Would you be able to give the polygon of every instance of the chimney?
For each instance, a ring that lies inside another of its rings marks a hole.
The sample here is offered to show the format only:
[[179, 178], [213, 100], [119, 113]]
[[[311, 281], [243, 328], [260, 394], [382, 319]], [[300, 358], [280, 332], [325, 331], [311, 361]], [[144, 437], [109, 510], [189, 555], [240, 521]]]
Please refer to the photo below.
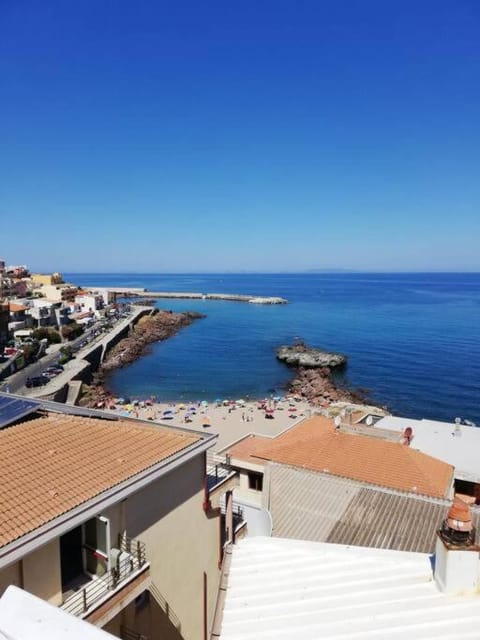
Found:
[[475, 544], [475, 530], [473, 526], [471, 514], [469, 506], [459, 498], [455, 498], [441, 529], [437, 533], [437, 538], [435, 554], [435, 565], [434, 578], [440, 590], [448, 595], [467, 595], [476, 593], [480, 588], [479, 571], [479, 555], [480, 547]]

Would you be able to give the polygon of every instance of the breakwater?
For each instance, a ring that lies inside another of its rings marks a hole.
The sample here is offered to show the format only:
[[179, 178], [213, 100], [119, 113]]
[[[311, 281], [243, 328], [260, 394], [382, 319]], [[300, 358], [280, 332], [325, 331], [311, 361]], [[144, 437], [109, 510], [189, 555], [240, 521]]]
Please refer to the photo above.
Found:
[[[217, 300], [221, 300], [237, 302], [243, 302], [255, 304], [287, 304], [288, 300], [282, 297], [270, 296], [257, 296], [236, 294], [220, 293], [177, 292], [171, 292], [153, 291], [143, 288], [139, 288], [117, 287], [113, 288], [107, 287], [107, 291], [114, 295], [129, 298], [171, 299]], [[97, 287], [89, 289], [96, 292], [106, 288]]]

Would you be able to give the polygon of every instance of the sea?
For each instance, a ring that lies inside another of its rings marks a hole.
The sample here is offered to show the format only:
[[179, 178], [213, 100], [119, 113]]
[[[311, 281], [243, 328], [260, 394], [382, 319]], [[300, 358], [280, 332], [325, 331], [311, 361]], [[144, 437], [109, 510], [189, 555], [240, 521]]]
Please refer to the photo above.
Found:
[[276, 347], [301, 339], [311, 346], [348, 355], [348, 364], [344, 372], [336, 375], [338, 384], [365, 392], [370, 403], [387, 407], [394, 415], [452, 421], [457, 417], [480, 424], [480, 273], [342, 273], [274, 274], [127, 274], [77, 273], [63, 274], [66, 280], [82, 286], [141, 287], [155, 291], [245, 294], [263, 296], [279, 296], [288, 299], [287, 305], [265, 305], [213, 300], [158, 300], [156, 307], [178, 311], [198, 311], [206, 316], [183, 329], [171, 339], [153, 345], [145, 356], [129, 366], [114, 372], [107, 380], [107, 386], [115, 395], [142, 398], [154, 395], [161, 401], [188, 401], [268, 397], [283, 394], [294, 372], [275, 358]]

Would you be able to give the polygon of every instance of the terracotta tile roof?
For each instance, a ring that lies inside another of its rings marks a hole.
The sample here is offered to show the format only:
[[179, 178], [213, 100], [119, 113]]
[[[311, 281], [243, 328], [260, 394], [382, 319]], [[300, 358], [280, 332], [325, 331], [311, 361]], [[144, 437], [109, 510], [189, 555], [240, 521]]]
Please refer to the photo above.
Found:
[[251, 462], [257, 465], [264, 465], [266, 461], [256, 456], [257, 454], [261, 454], [265, 446], [272, 442], [270, 438], [252, 435], [247, 435], [247, 436], [228, 449], [228, 453], [233, 457], [241, 460]]
[[453, 475], [453, 466], [401, 444], [349, 433], [336, 432], [332, 420], [321, 417], [313, 417], [273, 439], [252, 436], [233, 446], [228, 452], [232, 457], [246, 460], [271, 461], [353, 479], [364, 482], [402, 491], [440, 498], [447, 497]]
[[83, 417], [52, 414], [23, 424], [0, 430], [0, 547], [33, 530], [62, 514], [173, 455], [198, 441], [198, 436], [180, 433], [172, 429], [135, 424], [127, 421], [107, 421]]

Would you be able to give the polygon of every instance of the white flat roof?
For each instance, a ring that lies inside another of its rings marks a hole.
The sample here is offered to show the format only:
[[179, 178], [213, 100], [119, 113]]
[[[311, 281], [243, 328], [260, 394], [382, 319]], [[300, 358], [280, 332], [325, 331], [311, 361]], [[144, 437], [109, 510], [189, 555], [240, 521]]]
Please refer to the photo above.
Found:
[[480, 428], [463, 425], [456, 426], [456, 424], [430, 420], [418, 420], [392, 416], [387, 416], [378, 421], [374, 427], [389, 430], [401, 432], [407, 427], [412, 427], [414, 436], [410, 446], [415, 449], [451, 464], [455, 467], [455, 478], [476, 482], [480, 482], [480, 459], [478, 453], [480, 449]]
[[224, 640], [300, 639], [305, 640], [369, 640], [376, 638], [383, 640], [415, 639], [450, 640], [480, 638], [480, 595], [453, 597], [440, 593], [433, 580], [429, 554], [390, 551], [274, 538], [254, 537], [243, 539], [233, 547], [220, 638]]
[[14, 586], [9, 586], [0, 599], [0, 638], [7, 638], [11, 640], [69, 640], [112, 640], [114, 636], [80, 619], [73, 616], [29, 593]]

